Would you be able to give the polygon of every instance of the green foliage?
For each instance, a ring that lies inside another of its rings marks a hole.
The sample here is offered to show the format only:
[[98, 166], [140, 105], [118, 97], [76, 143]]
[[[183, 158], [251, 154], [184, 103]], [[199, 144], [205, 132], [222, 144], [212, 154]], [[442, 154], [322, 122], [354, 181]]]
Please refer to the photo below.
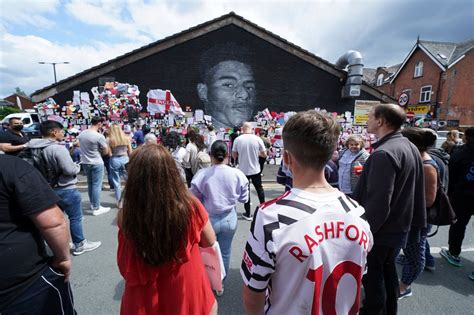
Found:
[[5, 117], [10, 114], [21, 112], [19, 108], [11, 106], [1, 106], [0, 109], [0, 120], [1, 120]]

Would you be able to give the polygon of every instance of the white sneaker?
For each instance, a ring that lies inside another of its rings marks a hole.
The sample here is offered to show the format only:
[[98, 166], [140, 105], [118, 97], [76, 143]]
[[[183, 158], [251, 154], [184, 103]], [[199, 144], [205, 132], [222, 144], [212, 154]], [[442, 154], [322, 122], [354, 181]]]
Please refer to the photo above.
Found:
[[97, 216], [108, 212], [112, 209], [109, 207], [105, 207], [99, 206], [99, 208], [95, 210], [94, 211], [93, 209], [91, 214], [94, 216]]
[[92, 251], [96, 249], [101, 246], [101, 242], [99, 241], [94, 242], [84, 239], [82, 242], [76, 245], [72, 252], [74, 254], [73, 255], [77, 256], [82, 254], [86, 252]]

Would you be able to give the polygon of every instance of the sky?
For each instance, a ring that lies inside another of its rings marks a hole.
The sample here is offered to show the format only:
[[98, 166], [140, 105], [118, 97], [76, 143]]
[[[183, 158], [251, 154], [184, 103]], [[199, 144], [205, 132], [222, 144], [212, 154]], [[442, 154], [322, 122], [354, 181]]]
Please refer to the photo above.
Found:
[[390, 66], [402, 62], [416, 42], [416, 39], [457, 43], [474, 38], [474, 0], [341, 0], [297, 1], [255, 0], [251, 1], [231, 0], [186, 0], [13, 0], [0, 0], [0, 98], [12, 94], [17, 86], [29, 94], [54, 82], [53, 67], [38, 62], [70, 62], [56, 66], [58, 81], [143, 46], [233, 11], [237, 14], [332, 63], [350, 49], [361, 51], [366, 67]]

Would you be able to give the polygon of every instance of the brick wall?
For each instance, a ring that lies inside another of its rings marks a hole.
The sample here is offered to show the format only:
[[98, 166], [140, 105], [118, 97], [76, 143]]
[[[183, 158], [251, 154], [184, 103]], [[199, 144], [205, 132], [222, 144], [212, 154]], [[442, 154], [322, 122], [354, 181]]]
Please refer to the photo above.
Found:
[[[417, 48], [416, 50], [396, 78], [392, 85], [391, 95], [397, 99], [404, 90], [411, 90], [410, 93], [409, 105], [430, 105], [436, 105], [441, 68], [432, 61], [421, 49]], [[432, 92], [430, 101], [426, 103], [420, 103], [420, 93], [422, 86], [432, 85]], [[419, 61], [423, 61], [423, 75], [419, 77], [414, 78], [415, 66]]]
[[446, 72], [445, 79], [442, 86], [442, 95], [440, 100], [441, 104], [440, 113], [440, 119], [447, 120], [460, 120], [459, 125], [474, 125], [474, 51], [472, 50], [466, 54], [464, 58], [457, 63]]

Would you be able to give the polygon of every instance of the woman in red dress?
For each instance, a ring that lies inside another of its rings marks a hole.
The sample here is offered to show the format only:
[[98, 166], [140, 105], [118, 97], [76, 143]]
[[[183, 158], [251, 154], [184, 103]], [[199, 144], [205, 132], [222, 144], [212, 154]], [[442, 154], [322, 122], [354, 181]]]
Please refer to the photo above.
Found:
[[128, 177], [123, 200], [123, 206], [118, 215], [118, 245], [117, 260], [120, 272], [125, 281], [125, 289], [121, 303], [121, 314], [181, 314], [217, 314], [217, 304], [201, 259], [199, 245], [206, 248], [215, 242], [215, 235], [206, 212], [201, 203], [190, 194], [181, 179], [175, 162], [166, 148], [160, 145], [151, 144], [139, 148], [132, 154], [128, 168]]

